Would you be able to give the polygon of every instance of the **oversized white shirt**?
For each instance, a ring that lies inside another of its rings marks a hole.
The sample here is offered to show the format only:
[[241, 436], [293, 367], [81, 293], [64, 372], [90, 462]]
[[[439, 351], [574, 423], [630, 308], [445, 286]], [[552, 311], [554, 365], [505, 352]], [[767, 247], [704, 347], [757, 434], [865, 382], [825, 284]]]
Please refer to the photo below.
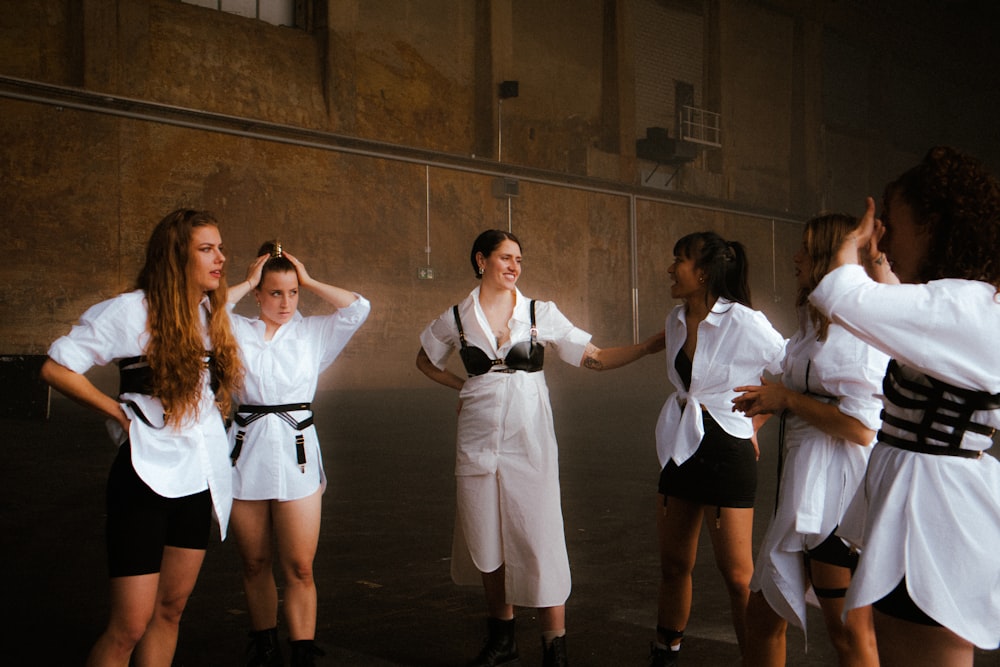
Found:
[[[778, 504], [762, 543], [751, 583], [751, 591], [762, 591], [772, 609], [788, 621], [804, 629], [806, 621], [805, 597], [808, 580], [802, 551], [817, 547], [837, 527], [865, 472], [871, 448], [831, 436], [794, 414], [786, 414], [784, 418], [784, 454]], [[782, 383], [788, 388], [824, 402], [835, 403], [840, 412], [857, 420], [867, 428], [877, 430], [881, 422], [881, 382], [889, 358], [832, 322], [824, 340], [818, 340], [814, 326], [804, 308], [799, 311], [800, 327], [789, 341], [782, 365]]]
[[[330, 366], [368, 317], [371, 307], [367, 299], [356, 294], [357, 300], [329, 315], [304, 317], [297, 311], [289, 322], [278, 328], [271, 340], [265, 340], [265, 323], [259, 319], [232, 314], [233, 330], [240, 347], [245, 372], [244, 385], [236, 397], [238, 403], [258, 406], [309, 403], [314, 399], [320, 373]], [[230, 450], [238, 432], [242, 431], [244, 439], [233, 473], [233, 496], [243, 500], [292, 500], [308, 496], [327, 483], [319, 443], [313, 424], [302, 430], [306, 459], [305, 469], [299, 467], [294, 439], [301, 433], [275, 414], [268, 414], [244, 426], [233, 423], [230, 428]], [[309, 411], [291, 411], [289, 415], [299, 422], [309, 416]]]
[[[224, 424], [210, 386], [210, 372], [206, 369], [203, 373], [197, 415], [187, 415], [182, 423], [165, 425], [163, 406], [158, 397], [135, 393], [122, 394], [119, 400], [135, 402], [153, 426], [146, 425], [129, 405], [122, 406], [130, 421], [129, 434], [124, 434], [115, 420], [108, 420], [109, 432], [117, 445], [130, 441], [132, 464], [138, 476], [157, 494], [170, 498], [182, 497], [210, 489], [214, 512], [219, 524], [221, 537], [225, 540], [232, 501], [231, 482]], [[99, 303], [87, 310], [69, 333], [53, 342], [48, 352], [50, 358], [69, 369], [82, 374], [94, 366], [101, 366], [116, 360], [144, 355], [149, 338], [147, 327], [147, 304], [143, 290], [135, 290]], [[206, 297], [200, 308], [205, 349], [209, 351], [211, 343], [206, 330], [208, 302]]]
[[697, 347], [692, 364], [691, 388], [687, 390], [673, 363], [687, 337], [684, 305], [677, 305], [666, 317], [666, 353], [667, 375], [675, 390], [667, 399], [660, 413], [656, 428], [656, 448], [661, 469], [671, 458], [679, 467], [695, 453], [705, 433], [700, 410], [705, 408], [715, 421], [731, 436], [749, 439], [753, 434], [752, 421], [741, 413], [732, 411], [732, 399], [736, 397], [735, 386], [758, 385], [763, 372], [779, 373], [786, 342], [762, 313], [735, 302], [719, 299], [704, 320], [699, 323]]
[[[1000, 546], [1000, 462], [989, 454], [977, 459], [921, 454], [878, 443], [871, 456], [867, 476], [838, 533], [864, 548], [845, 602], [846, 609], [868, 605], [889, 593], [905, 575], [909, 594], [920, 609], [941, 624], [980, 648], [995, 649], [1000, 643], [1000, 568], [996, 565]], [[884, 285], [873, 282], [860, 266], [842, 266], [826, 276], [809, 297], [816, 307], [864, 341], [894, 358], [907, 378], [922, 383], [919, 372], [956, 386], [995, 394], [1000, 393], [1000, 307], [993, 286], [982, 282], [952, 279], [938, 280], [924, 284]], [[983, 450], [993, 444], [989, 436], [967, 432], [961, 443], [962, 449]], [[1000, 428], [1000, 410], [973, 412], [972, 421]], [[885, 402], [886, 412], [912, 420], [920, 414]], [[894, 434], [912, 441], [913, 437], [893, 430]]]
[[[504, 564], [507, 601], [518, 606], [543, 607], [562, 605], [569, 596], [571, 585], [560, 503], [557, 445], [544, 371], [491, 372], [468, 378], [460, 394], [463, 406], [459, 415], [456, 454], [457, 514], [451, 566], [453, 579], [459, 584], [478, 585], [481, 581], [480, 572], [491, 572]], [[498, 349], [479, 301], [478, 287], [458, 307], [468, 345], [478, 347], [493, 358], [503, 358], [515, 343], [530, 340], [529, 300], [516, 290], [514, 313], [510, 321], [511, 339]], [[537, 340], [545, 346], [547, 364], [557, 356], [574, 367], [580, 364], [591, 335], [575, 327], [551, 302], [536, 301]], [[461, 346], [453, 313], [450, 308], [424, 329], [419, 339], [432, 364], [444, 370], [449, 355]]]

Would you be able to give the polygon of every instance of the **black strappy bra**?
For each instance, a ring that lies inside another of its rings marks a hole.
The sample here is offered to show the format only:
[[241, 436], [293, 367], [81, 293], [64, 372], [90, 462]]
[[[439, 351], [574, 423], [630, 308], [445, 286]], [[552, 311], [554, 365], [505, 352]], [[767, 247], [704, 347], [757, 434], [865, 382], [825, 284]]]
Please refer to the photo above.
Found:
[[460, 356], [467, 372], [470, 377], [481, 375], [491, 371], [498, 372], [512, 372], [516, 371], [535, 372], [542, 370], [544, 357], [544, 346], [537, 342], [537, 331], [535, 317], [535, 300], [530, 301], [531, 340], [514, 344], [503, 359], [494, 359], [481, 349], [467, 344], [457, 305], [452, 308], [461, 343]]

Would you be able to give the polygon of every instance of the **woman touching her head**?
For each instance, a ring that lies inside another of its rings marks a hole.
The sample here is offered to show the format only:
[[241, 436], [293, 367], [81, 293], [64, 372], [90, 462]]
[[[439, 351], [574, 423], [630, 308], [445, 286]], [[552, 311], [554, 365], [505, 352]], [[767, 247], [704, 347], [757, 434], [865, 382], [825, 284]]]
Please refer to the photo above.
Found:
[[874, 202], [869, 198], [861, 226], [839, 247], [830, 272], [809, 295], [810, 303], [831, 320], [891, 358], [883, 385], [884, 414], [865, 480], [838, 533], [861, 548], [859, 564], [846, 597], [845, 610], [873, 605], [878, 652], [882, 665], [973, 665], [974, 646], [994, 650], [1000, 643], [1000, 585], [996, 555], [1000, 549], [1000, 461], [985, 453], [1000, 422], [1000, 255], [1000, 183], [977, 160], [948, 147], [935, 147], [917, 164], [886, 187], [881, 221], [876, 219]]
[[[246, 372], [230, 432], [234, 500], [232, 526], [241, 559], [251, 627], [247, 666], [284, 665], [278, 637], [278, 593], [273, 570], [275, 557], [271, 544], [276, 544], [278, 561], [285, 582], [283, 608], [289, 635], [292, 667], [309, 666], [321, 652], [315, 645], [317, 595], [312, 569], [320, 532], [322, 495], [326, 487], [326, 477], [311, 409], [320, 373], [330, 366], [369, 315], [370, 303], [359, 294], [313, 279], [301, 261], [273, 241], [262, 245], [243, 282], [229, 290], [233, 304], [252, 290], [259, 308], [259, 317], [247, 318], [233, 313], [233, 326]], [[313, 292], [335, 309], [331, 314], [303, 317], [298, 311], [300, 287]]]

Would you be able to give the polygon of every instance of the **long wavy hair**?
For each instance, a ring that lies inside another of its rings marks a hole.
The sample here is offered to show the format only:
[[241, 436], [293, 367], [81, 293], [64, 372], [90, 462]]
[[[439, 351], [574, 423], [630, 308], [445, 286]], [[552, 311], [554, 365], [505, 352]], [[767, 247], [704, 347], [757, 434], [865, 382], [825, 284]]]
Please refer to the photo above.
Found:
[[704, 271], [706, 278], [706, 305], [710, 305], [714, 299], [723, 298], [751, 307], [751, 298], [748, 277], [749, 268], [747, 255], [744, 247], [740, 242], [726, 240], [713, 231], [704, 231], [686, 235], [676, 242], [673, 251], [674, 256], [694, 259], [695, 267]]
[[826, 340], [830, 320], [808, 302], [808, 296], [830, 270], [832, 259], [849, 234], [857, 228], [859, 222], [857, 218], [842, 213], [832, 213], [814, 217], [807, 222], [803, 234], [803, 244], [805, 252], [811, 260], [812, 268], [805, 285], [800, 287], [797, 297], [797, 306], [806, 308], [808, 315], [816, 330], [818, 340]]
[[[930, 149], [922, 161], [885, 187], [884, 201], [888, 202], [893, 194], [899, 194], [911, 207], [917, 224], [927, 226], [931, 235], [930, 250], [920, 270], [919, 278], [924, 281], [946, 278], [958, 278], [988, 282], [1000, 293], [1000, 183], [978, 160], [947, 146], [938, 146]], [[893, 233], [889, 220], [889, 234]]]
[[[146, 259], [136, 281], [138, 288], [144, 290], [148, 308], [148, 322], [149, 341], [145, 352], [152, 374], [152, 391], [163, 403], [167, 423], [179, 424], [186, 415], [197, 415], [206, 353], [199, 313], [199, 299], [194, 296], [188, 275], [189, 249], [193, 228], [218, 224], [210, 212], [179, 208], [162, 219], [154, 229], [147, 244]], [[229, 414], [234, 390], [241, 384], [243, 372], [235, 339], [232, 332], [226, 307], [227, 286], [223, 277], [217, 289], [207, 293], [211, 309], [208, 320], [216, 401], [222, 414]]]

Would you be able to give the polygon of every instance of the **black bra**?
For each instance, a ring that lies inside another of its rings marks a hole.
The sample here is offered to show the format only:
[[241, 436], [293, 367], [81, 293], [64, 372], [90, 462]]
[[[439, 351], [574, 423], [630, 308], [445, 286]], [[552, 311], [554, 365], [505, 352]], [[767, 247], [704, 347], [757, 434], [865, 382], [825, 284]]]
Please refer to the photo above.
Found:
[[[460, 356], [467, 372], [470, 377], [484, 374], [491, 371], [500, 372], [512, 372], [516, 371], [535, 372], [542, 370], [544, 357], [544, 346], [537, 342], [537, 331], [535, 319], [535, 301], [531, 300], [530, 305], [531, 341], [522, 341], [512, 346], [504, 359], [494, 359], [489, 356], [481, 349], [467, 344], [457, 305], [452, 308], [461, 343]], [[503, 365], [506, 368], [496, 368]]]

